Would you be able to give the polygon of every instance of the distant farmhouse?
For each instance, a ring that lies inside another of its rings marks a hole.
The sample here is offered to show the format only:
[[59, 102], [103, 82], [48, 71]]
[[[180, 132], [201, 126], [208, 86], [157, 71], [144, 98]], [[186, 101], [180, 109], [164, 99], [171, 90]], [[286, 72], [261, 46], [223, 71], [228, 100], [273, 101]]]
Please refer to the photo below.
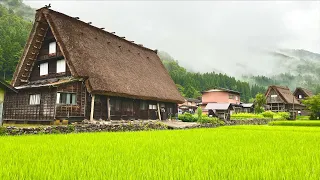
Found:
[[305, 107], [302, 103], [301, 100], [302, 100], [307, 97], [313, 96], [312, 92], [306, 89], [301, 88], [297, 88], [293, 94], [288, 87], [279, 86], [271, 85], [273, 86], [269, 86], [265, 94], [267, 102], [268, 108], [270, 110], [274, 112], [290, 112], [291, 116], [301, 115], [305, 115], [309, 114]]
[[18, 93], [10, 91], [6, 93], [4, 108], [4, 122], [50, 123], [56, 119], [81, 120], [85, 118], [90, 119], [116, 120], [125, 119], [166, 119], [177, 112], [177, 103], [184, 103], [184, 98], [179, 93], [173, 81], [157, 55], [157, 51], [149, 49], [104, 30], [81, 21], [76, 17], [72, 17], [46, 8], [42, 8], [37, 10], [33, 27], [21, 58], [16, 68], [13, 79], [12, 84], [18, 91]]
[[196, 112], [196, 110], [198, 107], [199, 103], [201, 103], [201, 100], [192, 98], [185, 98], [185, 102], [181, 104], [178, 105], [180, 110], [182, 111], [180, 112], [188, 112], [192, 113]]
[[203, 110], [203, 112], [209, 115], [213, 115], [217, 116], [222, 119], [228, 119], [232, 113], [242, 112], [242, 108], [240, 98], [240, 92], [228, 89], [222, 88], [214, 88], [216, 89], [212, 89], [205, 91], [202, 92], [202, 98], [201, 107]]

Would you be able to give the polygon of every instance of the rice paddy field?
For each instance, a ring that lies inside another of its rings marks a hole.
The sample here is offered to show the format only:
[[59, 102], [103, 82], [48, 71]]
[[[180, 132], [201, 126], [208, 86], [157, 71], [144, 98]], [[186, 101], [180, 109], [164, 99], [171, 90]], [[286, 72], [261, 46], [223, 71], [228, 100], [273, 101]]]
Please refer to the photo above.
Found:
[[97, 133], [20, 136], [11, 137], [7, 136], [0, 137], [0, 179], [107, 179], [230, 179], [320, 179], [320, 128], [314, 127], [253, 126], [226, 126], [217, 128], [207, 129], [177, 130], [134, 132]]

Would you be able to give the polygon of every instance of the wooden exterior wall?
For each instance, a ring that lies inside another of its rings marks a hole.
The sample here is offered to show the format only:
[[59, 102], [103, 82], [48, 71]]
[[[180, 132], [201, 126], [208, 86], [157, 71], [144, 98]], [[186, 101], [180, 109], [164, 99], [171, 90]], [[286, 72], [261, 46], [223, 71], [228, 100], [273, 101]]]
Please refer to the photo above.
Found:
[[[56, 88], [50, 88], [46, 87], [44, 88], [36, 88], [20, 90], [18, 93], [8, 92], [6, 93], [4, 107], [4, 118], [3, 116], [4, 121], [39, 121], [37, 122], [46, 121], [53, 121], [55, 112], [56, 92]], [[40, 105], [29, 105], [30, 95], [33, 94], [40, 94]]]
[[78, 118], [82, 119], [85, 117], [86, 97], [87, 97], [85, 85], [83, 82], [76, 82], [74, 83], [70, 83], [58, 86], [57, 91], [57, 93], [75, 93], [77, 98], [76, 99], [76, 103], [75, 105], [69, 104], [56, 104], [56, 119], [71, 118]]
[[[69, 68], [66, 63], [66, 72], [62, 73], [56, 73], [56, 66], [57, 60], [59, 60], [64, 59], [64, 58], [60, 49], [58, 45], [56, 47], [56, 54], [49, 55], [49, 43], [52, 42], [56, 41], [49, 27], [48, 32], [47, 32], [43, 42], [36, 60], [30, 75], [29, 81], [33, 81], [46, 79], [60, 77], [67, 76], [71, 76], [71, 73]], [[48, 75], [40, 76], [40, 64], [47, 62], [48, 62]]]
[[[154, 120], [158, 119], [157, 108], [157, 101], [148, 101], [136, 99], [132, 99], [120, 97], [110, 97], [110, 110], [111, 120], [126, 120], [149, 119]], [[95, 95], [94, 115], [94, 119], [100, 119], [104, 120], [108, 119], [107, 100], [107, 96], [101, 95]], [[177, 111], [177, 104], [173, 103], [159, 102], [160, 110], [162, 107], [161, 115], [161, 119], [165, 120], [172, 116], [172, 119], [176, 115]], [[86, 118], [89, 119], [90, 113], [91, 101], [91, 95], [88, 94], [89, 97], [87, 98], [88, 102], [86, 107]], [[151, 110], [148, 106], [153, 107]]]

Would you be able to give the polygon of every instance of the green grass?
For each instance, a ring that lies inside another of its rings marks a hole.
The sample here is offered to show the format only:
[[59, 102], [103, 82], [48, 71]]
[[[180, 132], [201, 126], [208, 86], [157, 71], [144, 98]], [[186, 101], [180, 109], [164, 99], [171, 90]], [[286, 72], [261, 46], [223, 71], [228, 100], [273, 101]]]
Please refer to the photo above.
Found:
[[22, 136], [11, 137], [7, 136], [0, 137], [0, 179], [133, 179], [258, 179], [319, 179], [320, 173], [320, 128], [308, 127], [253, 126], [227, 126], [219, 128], [205, 129], [177, 130], [133, 132], [98, 133]]
[[320, 128], [320, 120], [299, 120], [295, 121], [275, 121], [269, 122], [269, 125], [276, 126], [319, 126]]

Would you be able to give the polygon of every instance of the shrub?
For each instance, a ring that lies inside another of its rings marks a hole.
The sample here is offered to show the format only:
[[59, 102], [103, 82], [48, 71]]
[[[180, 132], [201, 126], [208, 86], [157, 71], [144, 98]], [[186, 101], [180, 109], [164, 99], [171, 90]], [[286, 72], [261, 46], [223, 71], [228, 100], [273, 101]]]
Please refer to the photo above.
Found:
[[183, 121], [184, 122], [196, 122], [197, 120], [197, 119], [196, 115], [193, 115], [189, 113], [183, 113], [185, 114], [181, 114], [178, 116], [179, 120]]
[[0, 126], [0, 136], [6, 135], [7, 131], [6, 127]]
[[202, 115], [200, 119], [198, 117], [198, 122], [203, 124], [206, 123], [216, 124], [223, 125], [224, 123], [225, 122], [221, 121], [216, 117], [209, 117], [206, 115]]
[[275, 113], [271, 111], [264, 111], [266, 112], [262, 112], [261, 115], [265, 116], [264, 117], [273, 119], [273, 118], [276, 113]]
[[283, 119], [289, 119], [290, 117], [290, 113], [288, 112], [277, 112], [279, 113], [275, 113]]
[[203, 116], [202, 115], [202, 111], [201, 107], [198, 107], [197, 109], [197, 113], [198, 121], [201, 121]]

